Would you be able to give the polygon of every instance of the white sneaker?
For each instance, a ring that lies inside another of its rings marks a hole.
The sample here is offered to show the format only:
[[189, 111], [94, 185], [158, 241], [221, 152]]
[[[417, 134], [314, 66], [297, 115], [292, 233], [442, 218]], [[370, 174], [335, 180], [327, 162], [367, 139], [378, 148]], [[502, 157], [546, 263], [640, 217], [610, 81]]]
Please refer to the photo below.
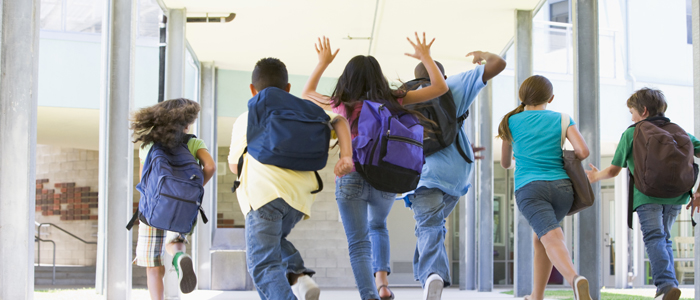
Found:
[[293, 293], [299, 300], [318, 300], [320, 293], [320, 289], [313, 279], [307, 275], [303, 275], [298, 277], [296, 284], [291, 286]]
[[589, 283], [588, 281], [585, 277], [581, 276], [577, 276], [574, 280], [573, 285], [574, 295], [574, 299], [577, 300], [590, 300], [592, 299], [590, 295], [589, 288]]
[[444, 281], [439, 275], [435, 274], [431, 274], [427, 279], [425, 284], [423, 296], [423, 300], [437, 300], [441, 299], [441, 294], [444, 287]]

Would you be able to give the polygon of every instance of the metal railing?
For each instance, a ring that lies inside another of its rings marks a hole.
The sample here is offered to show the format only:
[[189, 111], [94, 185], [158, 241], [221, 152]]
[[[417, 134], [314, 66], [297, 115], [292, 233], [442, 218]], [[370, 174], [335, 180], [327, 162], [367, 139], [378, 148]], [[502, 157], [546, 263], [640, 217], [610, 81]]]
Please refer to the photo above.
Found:
[[52, 271], [52, 285], [55, 285], [55, 281], [56, 263], [55, 265], [56, 259], [56, 245], [54, 241], [52, 240], [46, 240], [42, 239], [38, 236], [35, 236], [35, 242], [37, 242], [38, 248], [38, 266], [40, 266], [40, 252], [41, 254], [40, 248], [41, 242], [51, 242], [53, 245], [53, 252]]
[[52, 223], [42, 223], [34, 222], [37, 227], [37, 234], [35, 237], [35, 242], [37, 242], [37, 265], [41, 267], [41, 242], [51, 242], [53, 245], [53, 260], [52, 265], [53, 263], [52, 278], [52, 285], [56, 284], [55, 283], [56, 261], [56, 243], [52, 240], [45, 240], [40, 238], [41, 232], [41, 228], [44, 226], [52, 226], [85, 244], [97, 244], [97, 242], [86, 241], [83, 239]]

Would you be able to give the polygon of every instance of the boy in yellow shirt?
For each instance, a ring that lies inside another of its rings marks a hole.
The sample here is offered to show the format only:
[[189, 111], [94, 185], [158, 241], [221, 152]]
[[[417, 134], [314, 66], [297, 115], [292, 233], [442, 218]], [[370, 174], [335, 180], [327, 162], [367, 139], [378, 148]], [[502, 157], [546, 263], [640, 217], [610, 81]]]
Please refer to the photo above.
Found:
[[[236, 191], [241, 210], [246, 215], [245, 229], [248, 269], [261, 299], [318, 299], [320, 290], [311, 277], [315, 272], [305, 267], [302, 257], [293, 244], [286, 239], [292, 228], [303, 218], [308, 218], [316, 195], [311, 193], [319, 188], [314, 171], [297, 171], [261, 163], [250, 155], [245, 154], [241, 171], [239, 175], [240, 185]], [[268, 87], [276, 87], [289, 92], [290, 88], [286, 67], [280, 60], [273, 58], [264, 58], [257, 62], [252, 77], [251, 92], [253, 96]], [[326, 112], [331, 117], [331, 124], [338, 137], [340, 149], [340, 158], [333, 172], [339, 177], [351, 171], [353, 165], [349, 123], [345, 118], [337, 114]], [[232, 138], [228, 160], [231, 171], [238, 174], [238, 161], [247, 145], [246, 135], [248, 120], [248, 111], [238, 117], [233, 127]]]

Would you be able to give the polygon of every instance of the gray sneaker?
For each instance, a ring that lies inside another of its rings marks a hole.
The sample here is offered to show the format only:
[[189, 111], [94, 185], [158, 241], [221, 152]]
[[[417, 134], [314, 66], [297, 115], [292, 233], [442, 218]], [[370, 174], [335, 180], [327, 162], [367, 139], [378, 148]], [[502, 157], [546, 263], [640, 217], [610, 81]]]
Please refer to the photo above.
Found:
[[670, 287], [672, 288], [667, 288], [664, 292], [657, 294], [654, 299], [657, 300], [677, 300], [679, 299], [681, 294], [681, 290], [676, 287]]

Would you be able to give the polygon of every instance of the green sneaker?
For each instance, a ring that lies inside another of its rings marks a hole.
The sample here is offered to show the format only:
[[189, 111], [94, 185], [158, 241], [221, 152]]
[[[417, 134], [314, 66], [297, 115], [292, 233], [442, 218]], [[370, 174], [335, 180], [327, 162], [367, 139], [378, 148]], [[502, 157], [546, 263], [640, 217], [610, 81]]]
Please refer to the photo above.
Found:
[[178, 275], [179, 282], [179, 286], [182, 293], [187, 294], [192, 292], [195, 288], [197, 284], [197, 280], [196, 275], [193, 268], [193, 262], [190, 256], [183, 252], [179, 252], [175, 254], [175, 255], [172, 263]]

